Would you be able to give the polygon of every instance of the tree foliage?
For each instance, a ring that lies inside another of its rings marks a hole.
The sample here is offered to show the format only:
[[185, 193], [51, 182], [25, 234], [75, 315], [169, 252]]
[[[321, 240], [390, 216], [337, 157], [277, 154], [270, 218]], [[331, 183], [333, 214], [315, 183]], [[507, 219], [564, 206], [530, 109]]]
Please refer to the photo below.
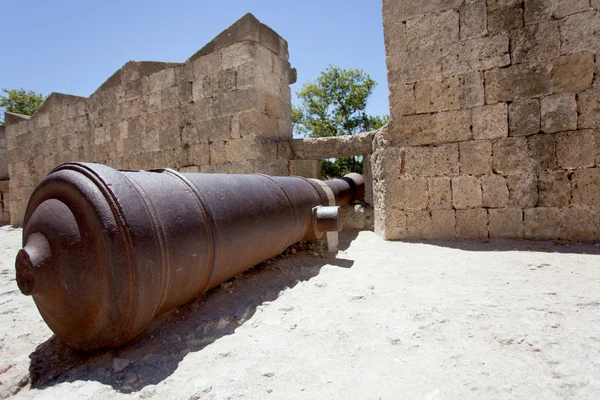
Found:
[[4, 111], [26, 115], [32, 115], [35, 111], [39, 109], [42, 104], [47, 97], [43, 95], [30, 90], [28, 91], [22, 88], [20, 89], [6, 89], [2, 89], [3, 94], [0, 94], [0, 124], [4, 126]]
[[301, 136], [316, 137], [323, 137], [348, 135], [377, 129], [387, 122], [388, 116], [371, 116], [366, 113], [367, 100], [374, 90], [376, 83], [367, 73], [357, 69], [345, 69], [333, 66], [329, 66], [315, 81], [304, 84], [302, 88], [297, 94], [301, 105], [293, 107], [292, 118], [295, 132]]
[[[389, 116], [371, 116], [366, 113], [367, 100], [376, 86], [376, 82], [366, 73], [357, 69], [344, 69], [333, 66], [329, 66], [315, 81], [304, 84], [302, 88], [297, 94], [301, 104], [292, 108], [292, 118], [295, 134], [307, 137], [323, 137], [349, 135], [378, 129], [388, 121]], [[354, 157], [347, 157], [331, 160], [321, 160], [321, 173], [324, 178], [338, 177], [350, 172], [362, 173], [363, 165], [362, 159]]]

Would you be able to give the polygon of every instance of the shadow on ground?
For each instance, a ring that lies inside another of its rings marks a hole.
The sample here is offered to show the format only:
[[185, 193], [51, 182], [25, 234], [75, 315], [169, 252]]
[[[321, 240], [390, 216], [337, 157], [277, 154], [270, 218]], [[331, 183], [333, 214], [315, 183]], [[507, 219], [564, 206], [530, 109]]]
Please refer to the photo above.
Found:
[[451, 248], [467, 251], [480, 252], [507, 251], [539, 252], [554, 253], [577, 254], [587, 254], [600, 255], [600, 244], [586, 243], [580, 243], [564, 241], [533, 241], [521, 239], [519, 240], [494, 239], [488, 241], [468, 240], [454, 240], [424, 240], [414, 241], [408, 240], [402, 242], [409, 243], [418, 243]]
[[[259, 265], [212, 290], [201, 298], [164, 315], [157, 320], [137, 338], [121, 348], [101, 353], [91, 354], [72, 349], [54, 337], [37, 347], [30, 357], [30, 379], [32, 388], [41, 389], [64, 382], [93, 380], [110, 386], [122, 393], [129, 393], [140, 390], [147, 385], [155, 385], [172, 375], [186, 354], [200, 351], [221, 337], [234, 334], [236, 329], [250, 319], [260, 305], [277, 299], [282, 291], [317, 276], [324, 265], [331, 265], [343, 268], [351, 268], [354, 262], [346, 259], [319, 257], [302, 253], [295, 255], [289, 250], [283, 255]], [[346, 249], [358, 233], [347, 233], [340, 237], [340, 250]]]

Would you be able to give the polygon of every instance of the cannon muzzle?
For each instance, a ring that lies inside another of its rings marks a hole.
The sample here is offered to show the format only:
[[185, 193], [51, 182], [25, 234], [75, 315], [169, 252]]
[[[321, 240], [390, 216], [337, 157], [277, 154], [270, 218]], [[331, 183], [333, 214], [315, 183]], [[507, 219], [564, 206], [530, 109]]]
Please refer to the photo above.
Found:
[[321, 181], [296, 177], [273, 177], [261, 174], [236, 175], [180, 173], [170, 169], [143, 171], [119, 171], [103, 165], [86, 163], [68, 163], [55, 168], [37, 187], [30, 198], [24, 218], [23, 245], [16, 258], [17, 283], [23, 294], [32, 296], [44, 320], [58, 337], [73, 347], [85, 350], [118, 347], [136, 336], [157, 316], [189, 301], [245, 270], [284, 251], [287, 247], [301, 240], [321, 237], [324, 232], [339, 230], [338, 207], [364, 196], [364, 180], [359, 174], [350, 174], [340, 179]]

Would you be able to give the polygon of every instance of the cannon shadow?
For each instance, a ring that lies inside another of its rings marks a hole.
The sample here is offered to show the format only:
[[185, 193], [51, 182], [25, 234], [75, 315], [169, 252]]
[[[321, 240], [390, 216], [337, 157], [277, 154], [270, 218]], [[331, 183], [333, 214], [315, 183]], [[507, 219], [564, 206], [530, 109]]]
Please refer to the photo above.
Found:
[[[345, 268], [352, 268], [354, 261], [331, 257], [325, 258], [303, 253], [294, 255], [288, 250], [284, 254], [261, 264], [224, 283], [196, 300], [167, 313], [156, 320], [138, 337], [121, 348], [97, 353], [88, 353], [70, 348], [54, 336], [40, 345], [30, 355], [30, 380], [32, 388], [41, 389], [64, 382], [85, 381], [89, 380], [112, 386], [117, 391], [123, 393], [136, 392], [149, 385], [156, 385], [174, 373], [186, 354], [200, 351], [221, 337], [232, 334], [252, 317], [260, 305], [277, 299], [283, 291], [318, 275], [325, 264]], [[358, 233], [346, 232], [340, 236], [340, 250], [346, 249]]]

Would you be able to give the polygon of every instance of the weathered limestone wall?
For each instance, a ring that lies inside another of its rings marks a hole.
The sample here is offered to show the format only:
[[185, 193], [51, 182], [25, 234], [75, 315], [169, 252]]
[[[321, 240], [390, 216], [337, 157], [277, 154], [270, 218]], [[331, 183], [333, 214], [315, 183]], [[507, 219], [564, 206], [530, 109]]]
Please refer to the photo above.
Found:
[[375, 229], [388, 239], [417, 238], [499, 238], [558, 239], [593, 241], [600, 239], [600, 50], [600, 3], [596, 0], [466, 0], [428, 0], [417, 2], [406, 0], [383, 0], [383, 11], [390, 97], [391, 120], [388, 131], [377, 135], [372, 159], [376, 210]]
[[53, 93], [32, 118], [7, 114], [8, 170], [10, 177], [9, 204], [11, 223], [21, 224], [28, 198], [33, 189], [53, 167], [64, 162], [75, 161], [97, 162], [124, 169], [141, 169], [168, 167], [186, 172], [261, 173], [284, 175], [288, 172], [288, 142], [292, 139], [290, 83], [295, 82], [295, 73], [288, 61], [287, 42], [249, 13], [183, 63], [128, 62], [88, 98]]

